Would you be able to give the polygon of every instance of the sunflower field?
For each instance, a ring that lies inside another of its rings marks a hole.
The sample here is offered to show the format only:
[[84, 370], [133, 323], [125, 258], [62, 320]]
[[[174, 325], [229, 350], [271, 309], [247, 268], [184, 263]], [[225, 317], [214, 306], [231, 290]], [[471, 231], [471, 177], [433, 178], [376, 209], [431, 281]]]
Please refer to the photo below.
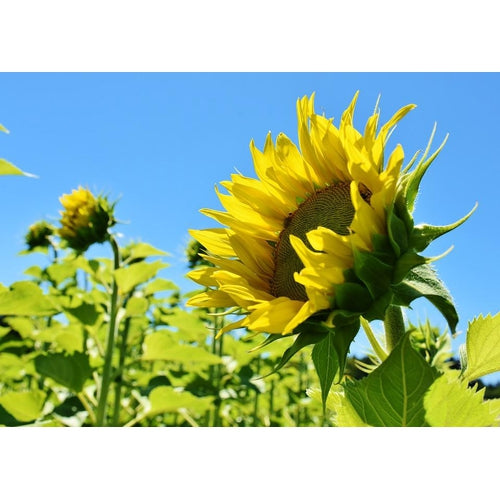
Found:
[[[168, 265], [168, 253], [142, 240], [121, 244], [118, 203], [81, 186], [61, 196], [59, 225], [41, 220], [26, 229], [24, 254], [40, 254], [40, 264], [27, 267], [23, 281], [0, 285], [0, 426], [75, 427], [184, 426], [188, 427], [409, 426], [499, 426], [500, 402], [497, 386], [485, 386], [480, 377], [500, 371], [500, 314], [470, 320], [465, 343], [457, 354], [451, 351], [451, 339], [459, 319], [451, 294], [437, 274], [435, 261], [446, 256], [426, 257], [421, 254], [437, 238], [462, 226], [476, 209], [447, 227], [415, 223], [413, 213], [422, 178], [445, 144], [432, 151], [433, 134], [423, 153], [406, 158], [402, 145], [386, 152], [387, 137], [413, 106], [404, 106], [380, 127], [378, 107], [360, 132], [352, 125], [357, 93], [342, 115], [339, 127], [314, 111], [314, 95], [297, 100], [299, 146], [281, 133], [274, 141], [269, 133], [262, 151], [250, 144], [256, 178], [234, 174], [215, 191], [224, 210], [201, 209], [219, 225], [206, 229], [189, 229], [192, 239], [186, 250], [186, 273], [200, 288], [187, 294], [161, 273]], [[418, 298], [427, 299], [445, 318], [449, 329], [442, 332], [428, 321], [411, 325], [402, 312]], [[355, 336], [365, 336], [373, 349], [362, 359], [349, 353]], [[0, 159], [0, 175], [28, 175], [8, 161]], [[373, 326], [375, 321], [384, 325], [381, 333]]]

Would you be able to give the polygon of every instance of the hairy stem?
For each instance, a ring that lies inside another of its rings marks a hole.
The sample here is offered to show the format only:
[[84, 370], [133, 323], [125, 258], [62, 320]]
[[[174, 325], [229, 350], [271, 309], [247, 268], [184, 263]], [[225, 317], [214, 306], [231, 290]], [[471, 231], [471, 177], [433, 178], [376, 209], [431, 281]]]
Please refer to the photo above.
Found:
[[386, 340], [386, 347], [388, 352], [391, 352], [405, 333], [405, 326], [401, 307], [392, 305], [387, 308], [384, 321]]

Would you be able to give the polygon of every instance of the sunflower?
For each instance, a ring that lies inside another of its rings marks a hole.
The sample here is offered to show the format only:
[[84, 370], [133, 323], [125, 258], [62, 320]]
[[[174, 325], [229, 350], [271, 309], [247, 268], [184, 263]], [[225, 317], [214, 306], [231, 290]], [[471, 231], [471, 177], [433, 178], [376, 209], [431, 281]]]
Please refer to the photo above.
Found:
[[[411, 104], [401, 108], [379, 129], [378, 125], [380, 113], [378, 106], [368, 119], [363, 134], [354, 127], [353, 118], [358, 92], [343, 114], [337, 128], [331, 120], [314, 112], [314, 96], [305, 96], [297, 102], [299, 148], [282, 132], [274, 143], [269, 133], [262, 152], [250, 143], [257, 179], [233, 173], [230, 181], [221, 182], [227, 193], [216, 192], [225, 211], [206, 209], [200, 211], [225, 227], [189, 231], [207, 250], [203, 257], [213, 265], [191, 271], [187, 276], [208, 289], [189, 299], [188, 305], [197, 307], [238, 308], [244, 317], [224, 327], [219, 334], [242, 326], [257, 332], [286, 335], [297, 331], [298, 326], [315, 318], [335, 323], [335, 314], [382, 319], [390, 303], [401, 303], [416, 298], [405, 288], [398, 299], [398, 287], [412, 269], [430, 261], [416, 253], [424, 247], [422, 228], [414, 226], [409, 207], [412, 203], [422, 175], [439, 150], [425, 163], [423, 158], [413, 173], [407, 173], [415, 159], [403, 170], [404, 153], [401, 145], [397, 145], [385, 161], [387, 140], [395, 125], [415, 106]], [[427, 226], [434, 229], [427, 243], [450, 228]]]
[[61, 227], [58, 231], [59, 236], [72, 248], [80, 252], [85, 251], [91, 244], [104, 242], [108, 236], [108, 228], [116, 222], [113, 216], [113, 205], [110, 205], [106, 198], [100, 196], [95, 197], [90, 190], [80, 186], [78, 189], [74, 190], [69, 194], [65, 194], [59, 199], [64, 208], [61, 212]]

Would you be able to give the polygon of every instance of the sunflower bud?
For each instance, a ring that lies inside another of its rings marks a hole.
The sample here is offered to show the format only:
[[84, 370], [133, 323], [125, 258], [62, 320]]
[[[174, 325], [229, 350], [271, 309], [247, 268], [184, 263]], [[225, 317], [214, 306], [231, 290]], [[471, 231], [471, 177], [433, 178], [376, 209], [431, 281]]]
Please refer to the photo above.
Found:
[[28, 247], [28, 250], [31, 251], [37, 248], [48, 248], [51, 244], [50, 237], [54, 234], [55, 230], [53, 226], [48, 223], [44, 221], [40, 221], [31, 225], [25, 237], [25, 241]]
[[107, 198], [100, 196], [96, 197], [87, 189], [80, 187], [76, 190], [73, 190], [71, 194], [65, 194], [59, 199], [64, 208], [60, 213], [62, 217], [60, 221], [61, 227], [58, 231], [59, 235], [67, 244], [71, 248], [79, 252], [83, 252], [87, 250], [89, 246], [95, 243], [101, 243], [107, 240], [108, 236], [108, 229], [116, 223], [113, 213], [114, 205], [109, 203]]

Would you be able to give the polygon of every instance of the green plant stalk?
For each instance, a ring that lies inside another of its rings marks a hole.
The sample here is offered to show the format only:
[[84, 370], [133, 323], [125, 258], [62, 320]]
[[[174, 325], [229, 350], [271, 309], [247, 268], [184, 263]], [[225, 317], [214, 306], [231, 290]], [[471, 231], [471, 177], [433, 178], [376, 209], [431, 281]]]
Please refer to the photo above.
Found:
[[123, 331], [121, 337], [121, 341], [119, 351], [119, 364], [118, 371], [119, 377], [115, 385], [115, 393], [113, 413], [113, 418], [112, 425], [117, 426], [119, 421], [119, 417], [121, 404], [121, 394], [123, 382], [123, 374], [125, 366], [126, 355], [127, 341], [130, 325], [130, 318], [127, 318], [124, 325]]
[[[253, 426], [257, 427], [258, 425], [258, 407], [260, 392], [256, 387], [255, 392], [254, 398], [253, 415]], [[260, 356], [258, 356], [256, 362], [256, 374], [260, 373]]]
[[388, 352], [391, 352], [405, 333], [405, 326], [401, 307], [392, 305], [390, 305], [386, 311], [384, 322], [386, 341], [386, 347]]
[[[112, 293], [110, 307], [110, 318], [106, 346], [103, 371], [96, 415], [96, 425], [101, 427], [106, 425], [105, 420], [108, 394], [111, 381], [112, 359], [115, 341], [116, 333], [118, 329], [117, 315], [118, 305], [118, 288], [115, 277], [113, 277]], [[119, 248], [114, 238], [111, 234], [108, 238], [113, 250], [114, 262], [114, 271], [120, 267], [120, 257]]]

